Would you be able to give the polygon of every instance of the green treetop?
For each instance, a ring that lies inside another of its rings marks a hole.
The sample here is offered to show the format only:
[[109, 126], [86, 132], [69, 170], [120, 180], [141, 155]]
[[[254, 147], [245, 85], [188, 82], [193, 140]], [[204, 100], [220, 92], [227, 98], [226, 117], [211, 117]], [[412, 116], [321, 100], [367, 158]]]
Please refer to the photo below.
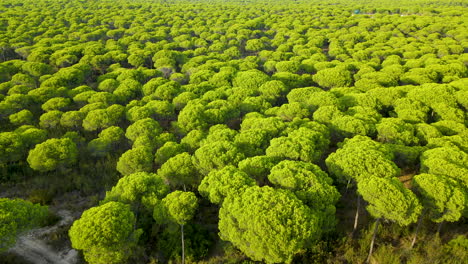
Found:
[[44, 172], [53, 170], [57, 168], [61, 168], [72, 165], [77, 162], [78, 154], [77, 146], [71, 139], [67, 138], [60, 139], [54, 138], [46, 141], [35, 146], [35, 148], [30, 151], [27, 160], [29, 164], [32, 169]]
[[31, 202], [20, 199], [16, 199], [0, 198], [0, 252], [7, 250], [15, 244], [17, 236], [30, 229], [42, 225], [45, 221], [48, 215], [48, 210], [47, 206], [43, 206], [32, 204]]
[[357, 185], [359, 194], [368, 202], [367, 210], [374, 218], [382, 218], [399, 224], [403, 226], [416, 222], [422, 210], [422, 206], [414, 193], [404, 187], [402, 183], [396, 178], [389, 178], [369, 177], [371, 178], [360, 180]]
[[248, 188], [240, 195], [227, 196], [220, 210], [219, 230], [221, 239], [229, 241], [239, 248], [242, 252], [255, 261], [264, 261], [268, 263], [290, 263], [295, 255], [308, 246], [309, 242], [320, 237], [319, 216], [306, 206], [289, 191], [267, 187], [255, 187]]
[[69, 235], [73, 248], [83, 251], [86, 261], [91, 264], [120, 263], [124, 262], [129, 256], [138, 241], [138, 239], [141, 234], [141, 230], [134, 230], [134, 227], [136, 219], [129, 206], [118, 202], [109, 202], [102, 205], [91, 208], [83, 212], [82, 216], [74, 222], [69, 231]]

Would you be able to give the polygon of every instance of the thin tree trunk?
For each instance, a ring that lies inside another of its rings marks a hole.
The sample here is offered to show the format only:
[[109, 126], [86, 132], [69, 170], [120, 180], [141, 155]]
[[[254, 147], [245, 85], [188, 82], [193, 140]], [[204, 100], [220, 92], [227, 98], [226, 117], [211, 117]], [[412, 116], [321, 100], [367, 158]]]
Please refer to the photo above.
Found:
[[181, 225], [181, 235], [182, 251], [182, 264], [186, 263], [185, 262], [185, 254], [184, 250], [185, 252], [184, 245], [184, 225]]
[[366, 263], [369, 263], [370, 261], [371, 256], [373, 251], [374, 243], [378, 229], [379, 221], [380, 223], [380, 219], [379, 217], [376, 221], [374, 231], [371, 242], [370, 247], [369, 253], [367, 258]]
[[439, 223], [437, 231], [437, 234], [441, 234], [440, 233], [442, 227], [443, 221]]
[[423, 211], [420, 216], [418, 222], [415, 232], [410, 248], [411, 250], [414, 247], [417, 237], [420, 227], [421, 226], [424, 215], [424, 211]]
[[348, 179], [348, 181], [346, 187], [345, 194], [347, 194], [351, 180], [352, 179]]
[[359, 194], [357, 194], [357, 207], [354, 221], [353, 234], [357, 229], [359, 216], [360, 204], [360, 199], [361, 201]]

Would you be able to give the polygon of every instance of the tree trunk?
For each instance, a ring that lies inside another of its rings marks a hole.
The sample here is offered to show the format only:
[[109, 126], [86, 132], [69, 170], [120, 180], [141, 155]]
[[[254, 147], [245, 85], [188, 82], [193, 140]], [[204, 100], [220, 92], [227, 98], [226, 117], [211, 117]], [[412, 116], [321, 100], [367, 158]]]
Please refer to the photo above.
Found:
[[439, 223], [437, 230], [437, 234], [441, 234], [440, 233], [442, 227], [443, 221]]
[[346, 187], [345, 194], [347, 194], [351, 180], [352, 179], [348, 179], [348, 181]]
[[369, 253], [367, 258], [366, 263], [369, 263], [370, 261], [371, 256], [373, 251], [374, 243], [378, 229], [379, 221], [380, 223], [380, 218], [376, 219], [376, 221], [374, 231], [371, 242], [370, 247]]
[[357, 207], [354, 221], [353, 234], [356, 230], [358, 225], [359, 214], [360, 206], [360, 199], [361, 201], [359, 194], [357, 194]]
[[181, 225], [181, 236], [182, 252], [182, 264], [186, 263], [185, 262], [185, 255], [184, 240], [184, 225]]
[[422, 222], [424, 215], [424, 211], [423, 211], [420, 216], [418, 221], [414, 236], [414, 237], [411, 244], [410, 249], [412, 249], [413, 248], [416, 241], [419, 230], [422, 223]]

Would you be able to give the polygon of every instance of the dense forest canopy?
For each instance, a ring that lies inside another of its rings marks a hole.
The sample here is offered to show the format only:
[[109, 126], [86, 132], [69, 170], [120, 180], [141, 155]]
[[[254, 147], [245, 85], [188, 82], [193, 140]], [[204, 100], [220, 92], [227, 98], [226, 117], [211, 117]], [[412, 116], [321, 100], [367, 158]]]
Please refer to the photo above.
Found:
[[[468, 1], [439, 1], [289, 0], [206, 0], [198, 1], [176, 0], [3, 0], [0, 4], [0, 198], [0, 258], [6, 263], [29, 262], [13, 247], [30, 229], [58, 225], [44, 240], [51, 249], [73, 248], [79, 251], [78, 263], [365, 263], [466, 263], [468, 248], [468, 36]], [[66, 224], [58, 218], [70, 211], [72, 221]]]

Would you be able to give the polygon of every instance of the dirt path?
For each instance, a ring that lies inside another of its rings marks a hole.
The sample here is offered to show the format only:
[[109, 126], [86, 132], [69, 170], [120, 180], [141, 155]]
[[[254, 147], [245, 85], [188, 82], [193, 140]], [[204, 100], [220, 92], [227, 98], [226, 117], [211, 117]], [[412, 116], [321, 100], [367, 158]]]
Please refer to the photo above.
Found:
[[62, 218], [58, 223], [53, 226], [35, 229], [23, 235], [18, 238], [15, 247], [11, 248], [10, 251], [15, 254], [34, 264], [75, 264], [78, 260], [78, 251], [68, 248], [63, 249], [60, 251], [55, 250], [46, 243], [47, 235], [54, 233], [60, 228], [67, 225], [70, 225], [74, 219], [70, 211], [62, 210], [56, 213]]

